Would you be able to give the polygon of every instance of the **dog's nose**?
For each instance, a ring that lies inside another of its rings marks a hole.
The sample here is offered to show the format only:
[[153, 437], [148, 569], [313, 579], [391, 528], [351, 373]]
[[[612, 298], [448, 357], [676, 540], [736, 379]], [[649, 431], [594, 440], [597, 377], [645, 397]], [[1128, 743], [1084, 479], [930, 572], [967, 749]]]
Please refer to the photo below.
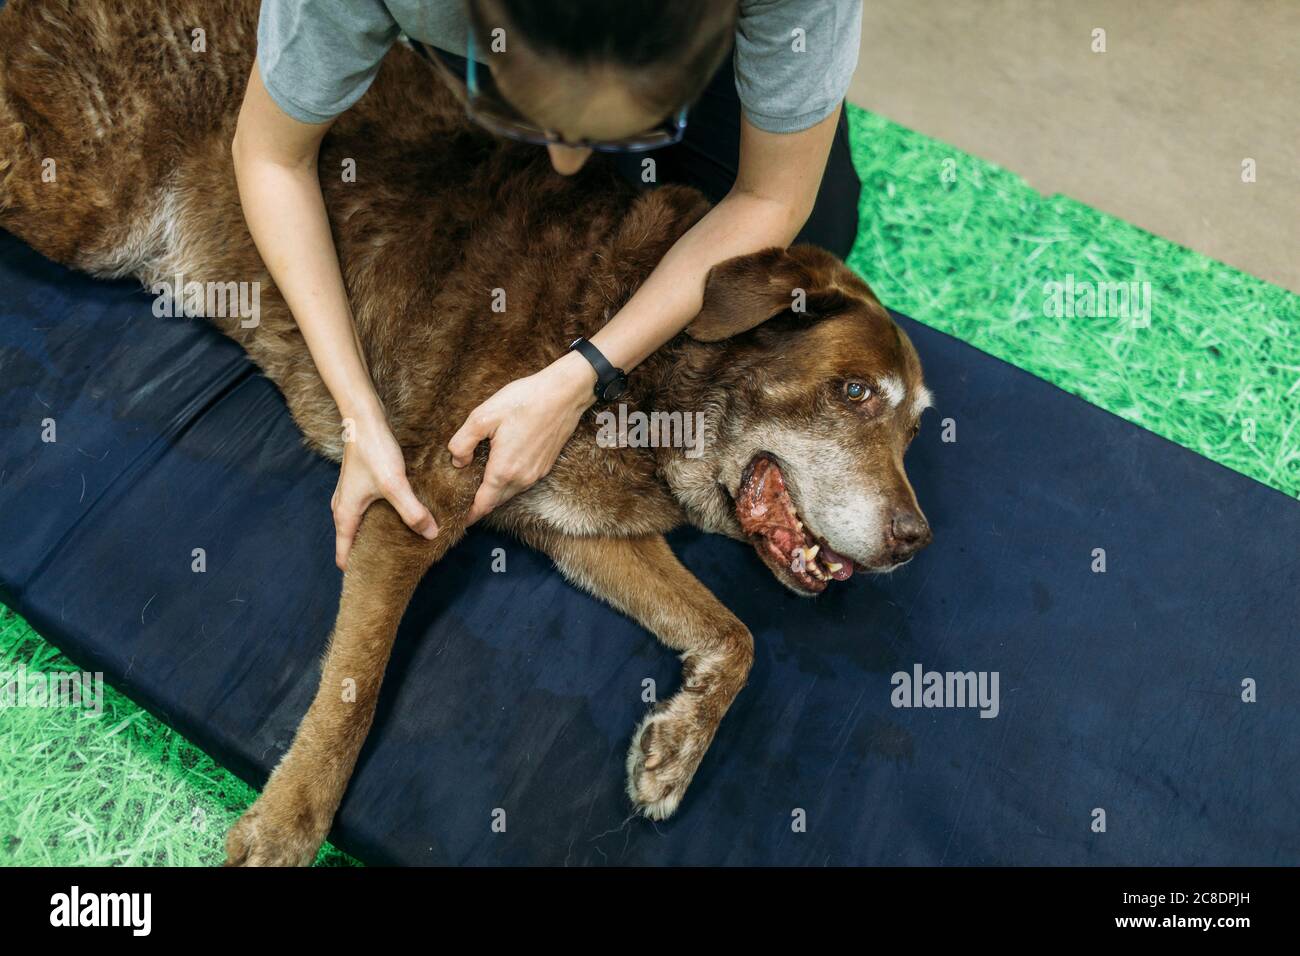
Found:
[[932, 539], [932, 532], [924, 517], [915, 511], [906, 510], [895, 513], [890, 524], [890, 545], [895, 558], [899, 560], [906, 559], [929, 544]]

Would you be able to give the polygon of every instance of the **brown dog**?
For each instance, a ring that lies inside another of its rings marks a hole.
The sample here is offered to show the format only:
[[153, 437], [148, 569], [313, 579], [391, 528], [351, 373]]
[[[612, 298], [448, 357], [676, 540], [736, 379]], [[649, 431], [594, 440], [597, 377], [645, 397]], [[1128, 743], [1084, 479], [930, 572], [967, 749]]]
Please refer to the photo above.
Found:
[[[417, 492], [441, 523], [436, 540], [418, 538], [382, 501], [368, 510], [351, 556], [318, 693], [265, 790], [227, 836], [231, 864], [308, 864], [327, 833], [370, 725], [397, 624], [419, 579], [461, 538], [488, 447], [463, 471], [451, 466], [446, 442], [473, 409], [498, 388], [555, 360], [577, 336], [592, 334], [625, 301], [674, 241], [708, 208], [699, 193], [673, 186], [638, 195], [597, 166], [570, 180], [552, 174], [541, 150], [497, 141], [470, 124], [427, 65], [400, 46], [386, 60], [371, 91], [331, 129], [320, 156], [321, 178], [361, 342]], [[586, 415], [549, 475], [486, 519], [552, 556], [564, 576], [634, 618], [682, 656], [684, 685], [636, 728], [628, 759], [628, 792], [640, 812], [659, 819], [673, 813], [751, 665], [752, 635], [674, 558], [662, 535], [683, 522], [749, 542], [786, 587], [811, 595], [857, 571], [890, 571], [929, 541], [930, 533], [903, 470], [903, 455], [929, 402], [916, 352], [864, 283], [824, 250], [800, 246], [739, 257], [712, 269], [698, 319], [632, 374], [627, 408], [704, 414], [703, 454], [667, 447], [605, 447], [596, 414]], [[103, 276], [137, 275], [143, 282], [261, 283], [261, 320], [251, 329], [235, 318], [213, 318], [279, 386], [310, 445], [336, 461], [342, 453], [342, 425], [296, 326], [247, 236], [228, 149], [255, 46], [256, 1], [12, 0], [0, 13], [0, 223], [52, 258]], [[492, 312], [493, 289], [505, 289], [508, 312]], [[346, 160], [355, 160], [356, 182], [338, 175]], [[195, 28], [205, 30], [206, 50], [194, 50]]]

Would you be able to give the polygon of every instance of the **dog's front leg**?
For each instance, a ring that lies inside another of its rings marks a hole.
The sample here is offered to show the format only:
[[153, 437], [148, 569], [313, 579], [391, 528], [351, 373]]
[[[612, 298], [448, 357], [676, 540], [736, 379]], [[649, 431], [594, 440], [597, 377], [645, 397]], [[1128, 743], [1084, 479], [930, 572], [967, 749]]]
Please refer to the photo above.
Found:
[[337, 619], [325, 656], [318, 691], [297, 731], [291, 747], [275, 769], [260, 796], [227, 834], [227, 866], [310, 865], [328, 832], [373, 719], [378, 695], [399, 623], [420, 577], [461, 537], [474, 486], [468, 484], [468, 494], [433, 496], [427, 501], [440, 523], [440, 535], [431, 542], [410, 532], [387, 502], [377, 502], [368, 509], [349, 558]]
[[679, 562], [661, 535], [632, 538], [583, 538], [544, 534], [526, 539], [551, 556], [567, 578], [641, 623], [667, 645], [681, 653], [684, 683], [676, 695], [657, 705], [635, 730], [627, 761], [627, 791], [637, 810], [653, 819], [663, 819], [675, 812], [725, 713], [746, 682], [753, 657], [753, 639], [748, 629]]

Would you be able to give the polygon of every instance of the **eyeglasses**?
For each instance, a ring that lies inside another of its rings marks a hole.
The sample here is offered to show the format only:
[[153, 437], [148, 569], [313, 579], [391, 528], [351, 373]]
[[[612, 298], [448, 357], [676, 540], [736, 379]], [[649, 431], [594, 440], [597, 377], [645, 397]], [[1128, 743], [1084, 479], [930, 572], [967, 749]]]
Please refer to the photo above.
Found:
[[479, 125], [500, 136], [535, 145], [554, 145], [617, 153], [645, 151], [679, 143], [683, 138], [687, 122], [688, 107], [683, 106], [674, 117], [650, 130], [624, 138], [609, 140], [566, 140], [560, 134], [544, 129], [520, 114], [498, 90], [490, 70], [479, 70], [473, 33], [467, 39], [465, 77], [463, 81], [435, 50], [413, 40], [411, 45], [437, 67], [462, 102], [470, 119]]

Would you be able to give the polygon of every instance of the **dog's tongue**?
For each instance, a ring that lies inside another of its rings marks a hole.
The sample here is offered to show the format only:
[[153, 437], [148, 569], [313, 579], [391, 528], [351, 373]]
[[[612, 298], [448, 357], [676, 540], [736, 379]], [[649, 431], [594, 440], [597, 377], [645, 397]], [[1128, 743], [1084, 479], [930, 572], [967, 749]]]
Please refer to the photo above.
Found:
[[854, 572], [854, 564], [852, 560], [836, 553], [828, 544], [822, 543], [819, 555], [823, 562], [827, 565], [839, 563], [841, 569], [829, 572], [834, 580], [841, 581], [847, 580]]

